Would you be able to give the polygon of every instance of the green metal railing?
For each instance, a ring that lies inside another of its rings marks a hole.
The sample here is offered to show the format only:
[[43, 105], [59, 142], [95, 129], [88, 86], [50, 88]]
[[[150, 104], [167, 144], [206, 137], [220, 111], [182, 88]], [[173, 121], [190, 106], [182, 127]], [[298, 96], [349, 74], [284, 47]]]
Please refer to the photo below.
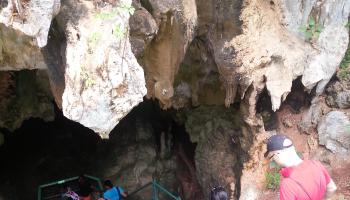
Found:
[[[150, 186], [152, 187], [152, 199], [150, 200], [159, 200], [159, 193], [161, 192], [172, 198], [174, 200], [181, 200], [180, 196], [176, 196], [172, 193], [166, 189], [155, 180], [152, 180], [152, 181], [146, 184], [135, 190], [128, 195], [127, 199], [129, 199], [136, 194]], [[52, 186], [59, 185], [69, 182], [75, 181], [80, 178], [78, 176], [76, 177], [68, 178], [66, 179], [57, 181], [42, 185], [39, 186], [38, 191], [38, 200], [46, 200], [50, 199], [59, 198], [61, 194], [57, 194], [49, 196], [43, 198], [42, 196], [42, 192], [44, 188], [47, 188]], [[102, 190], [102, 185], [100, 179], [97, 178], [89, 175], [84, 175], [85, 177], [93, 180], [97, 182], [100, 190]]]
[[[49, 196], [43, 198], [42, 196], [42, 192], [44, 188], [52, 187], [53, 186], [58, 185], [62, 185], [62, 184], [78, 180], [79, 178], [79, 176], [74, 177], [70, 178], [69, 178], [62, 180], [57, 181], [46, 184], [40, 185], [38, 188], [38, 200], [44, 200], [57, 198], [61, 196], [61, 194], [57, 194]], [[96, 181], [100, 190], [102, 190], [102, 185], [100, 179], [96, 177], [88, 175], [84, 175], [84, 177], [92, 180]]]
[[159, 192], [161, 192], [165, 194], [175, 200], [181, 200], [181, 197], [177, 196], [176, 196], [166, 189], [155, 180], [153, 180], [153, 181], [146, 184], [137, 189], [129, 194], [127, 198], [128, 199], [137, 193], [141, 191], [149, 186], [153, 187], [152, 188], [152, 199], [150, 200], [159, 200]]

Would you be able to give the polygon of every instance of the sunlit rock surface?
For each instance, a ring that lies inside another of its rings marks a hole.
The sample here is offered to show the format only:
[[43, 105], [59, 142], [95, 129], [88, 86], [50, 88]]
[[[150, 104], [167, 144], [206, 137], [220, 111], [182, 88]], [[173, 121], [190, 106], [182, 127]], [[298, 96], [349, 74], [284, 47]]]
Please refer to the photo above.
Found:
[[83, 2], [67, 1], [62, 5], [61, 12], [57, 19], [62, 27], [63, 25], [67, 38], [66, 58], [65, 81], [65, 87], [62, 99], [62, 109], [65, 116], [82, 124], [100, 134], [101, 137], [108, 137], [109, 133], [119, 121], [123, 117], [135, 106], [142, 101], [146, 91], [143, 71], [131, 50], [129, 39], [129, 29], [128, 20], [134, 9], [131, 5], [131, 1], [123, 1], [116, 7], [107, 6], [94, 11], [92, 2]]
[[57, 15], [60, 10], [60, 0], [31, 0], [27, 1], [21, 0], [8, 0], [7, 7], [3, 8], [0, 12], [0, 23], [12, 28], [20, 31], [27, 35], [37, 39], [35, 44], [39, 47], [43, 47], [47, 44], [48, 34], [52, 19]]

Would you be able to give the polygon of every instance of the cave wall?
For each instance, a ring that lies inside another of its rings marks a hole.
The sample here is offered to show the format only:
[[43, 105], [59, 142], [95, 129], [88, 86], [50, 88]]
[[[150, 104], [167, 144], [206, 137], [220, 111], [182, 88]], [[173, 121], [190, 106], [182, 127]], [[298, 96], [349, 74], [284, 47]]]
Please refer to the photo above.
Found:
[[13, 131], [21, 126], [22, 122], [27, 119], [34, 117], [43, 119], [46, 121], [51, 121], [54, 119], [53, 98], [50, 89], [49, 80], [45, 70], [25, 70], [24, 71], [8, 72], [0, 72], [1, 87], [0, 92], [1, 99], [0, 108], [1, 115], [0, 116], [0, 127]]
[[[239, 113], [241, 120], [239, 134], [225, 129], [235, 120], [225, 115], [224, 126], [212, 119], [215, 115], [220, 116], [227, 111], [202, 113], [210, 118], [200, 116], [204, 122], [214, 123], [211, 133], [216, 132], [219, 124], [224, 130], [215, 135], [196, 136], [196, 131], [188, 130], [193, 140], [199, 143], [196, 163], [203, 192], [211, 187], [208, 172], [203, 169], [210, 153], [203, 148], [208, 140], [215, 144], [226, 144], [225, 149], [217, 149], [216, 153], [222, 151], [229, 155], [230, 138], [233, 134], [241, 149], [248, 156], [242, 161], [234, 156], [222, 166], [237, 167], [239, 162], [242, 173], [238, 175], [232, 171], [227, 172], [231, 180], [226, 180], [217, 172], [218, 182], [227, 185], [234, 183], [230, 188], [231, 198], [249, 199], [259, 198], [263, 171], [267, 167], [261, 162], [264, 142], [270, 133], [265, 130], [263, 116], [257, 110], [257, 102], [265, 87], [271, 101], [271, 111], [283, 113], [284, 102], [291, 91], [293, 81], [300, 77], [303, 89], [313, 94], [312, 106], [307, 107], [300, 126], [294, 131], [314, 131], [322, 134], [320, 144], [338, 153], [345, 149], [334, 148], [334, 143], [347, 137], [334, 134], [322, 125], [341, 118], [338, 128], [345, 129], [348, 122], [347, 110], [349, 103], [348, 87], [349, 61], [340, 61], [348, 59], [349, 31], [347, 26], [350, 9], [350, 2], [346, 0], [298, 1], [281, 0], [189, 1], [126, 0], [116, 1], [50, 1], [44, 8], [39, 1], [31, 0], [28, 5], [1, 5], [0, 18], [1, 25], [0, 56], [0, 67], [1, 71], [27, 69], [45, 69], [48, 74], [54, 99], [66, 117], [80, 123], [107, 138], [110, 132], [145, 96], [157, 100], [163, 109], [189, 109], [196, 113], [195, 107], [211, 105], [233, 107], [239, 102], [239, 108], [232, 116]], [[2, 75], [3, 95], [7, 97], [17, 90], [8, 74]], [[30, 112], [20, 106], [20, 111], [13, 110], [20, 121], [29, 116], [41, 116], [43, 113]], [[35, 25], [39, 13], [46, 17], [30, 32], [26, 31]], [[3, 98], [0, 103], [7, 113], [9, 98]], [[18, 127], [19, 122], [13, 121], [0, 127]], [[283, 132], [283, 124], [275, 127]], [[323, 92], [335, 73], [335, 78]], [[28, 105], [20, 99], [20, 105]], [[341, 111], [334, 115], [331, 111]]]

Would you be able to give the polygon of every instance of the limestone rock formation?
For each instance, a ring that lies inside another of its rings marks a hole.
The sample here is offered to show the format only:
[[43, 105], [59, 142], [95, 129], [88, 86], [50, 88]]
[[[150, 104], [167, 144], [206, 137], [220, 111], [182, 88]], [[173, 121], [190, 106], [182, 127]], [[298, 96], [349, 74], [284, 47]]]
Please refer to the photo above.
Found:
[[[197, 178], [201, 186], [203, 191], [208, 191], [215, 186], [221, 185], [226, 187], [230, 195], [230, 199], [234, 199], [237, 197], [237, 193], [236, 189], [239, 188], [240, 182], [240, 163], [243, 156], [241, 151], [239, 138], [240, 134], [240, 118], [236, 115], [234, 109], [226, 109], [222, 106], [214, 106], [210, 107], [200, 107], [187, 114], [186, 129], [189, 133], [192, 142], [196, 142], [197, 144], [195, 158]], [[208, 199], [208, 192], [204, 192], [204, 199]]]
[[27, 1], [21, 0], [8, 0], [7, 7], [3, 8], [0, 13], [0, 23], [4, 24], [7, 26], [20, 31], [27, 35], [32, 37], [36, 39], [36, 45], [39, 47], [43, 47], [47, 44], [48, 34], [49, 30], [52, 19], [57, 15], [60, 9], [60, 0], [31, 0]]
[[327, 114], [322, 120], [319, 124], [317, 128], [318, 129], [319, 141], [320, 144], [323, 145], [334, 153], [341, 155], [347, 155], [350, 148], [350, 122], [349, 118], [345, 113], [338, 111], [332, 111]]
[[318, 98], [314, 98], [312, 101], [308, 111], [307, 112], [303, 117], [299, 125], [300, 128], [302, 132], [307, 133], [311, 132], [313, 128], [316, 128], [322, 116], [322, 108], [320, 104], [320, 99]]
[[[302, 75], [302, 82], [306, 88], [311, 89], [317, 85], [317, 93], [321, 93], [339, 65], [344, 54], [349, 40], [347, 30], [344, 25], [347, 22], [350, 10], [350, 1], [344, 1], [337, 2], [331, 1], [325, 1], [322, 3], [314, 1], [299, 1], [291, 3], [291, 1], [264, 1], [254, 0], [244, 2], [242, 10], [241, 18], [243, 22], [243, 34], [236, 37], [231, 41], [231, 45], [234, 47], [236, 52], [235, 63], [239, 65], [238, 73], [244, 75], [249, 79], [248, 83], [259, 81], [263, 76], [266, 81], [266, 86], [271, 97], [272, 105], [274, 111], [279, 108], [281, 102], [285, 99], [291, 88], [292, 81]], [[323, 27], [318, 36], [314, 27]], [[303, 32], [298, 28], [307, 27], [307, 31]], [[244, 92], [247, 85], [242, 86]], [[305, 37], [311, 34], [311, 38]]]
[[130, 18], [129, 22], [130, 28], [130, 41], [132, 49], [132, 51], [136, 57], [141, 58], [143, 57], [144, 52], [146, 48], [150, 42], [158, 32], [158, 27], [155, 20], [151, 14], [144, 8], [140, 5], [139, 7], [135, 12]]
[[345, 109], [350, 108], [350, 90], [349, 79], [348, 81], [342, 80], [343, 81], [338, 81], [331, 84], [330, 87], [328, 87], [326, 91], [328, 95], [326, 99], [326, 101], [329, 106], [338, 108]]
[[[204, 39], [204, 45], [213, 58], [218, 71], [221, 83], [226, 91], [225, 104], [227, 107], [234, 102], [238, 88], [238, 82], [242, 81], [236, 72], [237, 66], [231, 61], [235, 56], [235, 52], [233, 46], [227, 43], [242, 32], [240, 16], [242, 5], [242, 1], [238, 0], [232, 1], [217, 1], [213, 0], [209, 1], [203, 0], [197, 0], [198, 14], [198, 36]], [[201, 67], [206, 67], [206, 65], [202, 65]]]
[[122, 118], [137, 104], [142, 101], [146, 91], [143, 71], [136, 59], [131, 50], [129, 39], [129, 29], [128, 20], [134, 9], [131, 5], [131, 1], [126, 0], [119, 2], [117, 7], [106, 6], [94, 11], [92, 2], [82, 2], [68, 1], [63, 4], [58, 19], [60, 25], [64, 30], [67, 36], [65, 79], [65, 87], [62, 99], [62, 109], [65, 116], [82, 124], [100, 134], [101, 137], [108, 137], [109, 133], [119, 121]]
[[46, 121], [52, 121], [54, 118], [54, 111], [52, 102], [53, 98], [51, 94], [48, 77], [45, 70], [38, 70], [34, 71], [25, 70], [27, 71], [11, 72], [0, 72], [0, 99], [1, 97], [0, 106], [0, 126], [9, 130], [12, 131], [20, 127], [23, 121], [32, 117], [41, 118]]
[[45, 62], [44, 57], [37, 46], [33, 43], [32, 38], [20, 32], [10, 28], [5, 27], [4, 25], [0, 24], [0, 71], [12, 71], [26, 69], [46, 69], [47, 67]]
[[147, 92], [147, 98], [157, 98], [165, 109], [171, 107], [171, 99], [174, 94], [174, 90], [173, 85], [175, 76], [178, 70], [180, 64], [184, 57], [187, 47], [194, 37], [194, 30], [197, 23], [197, 19], [196, 4], [194, 0], [177, 0], [161, 1], [154, 0], [149, 1], [153, 11], [152, 13], [158, 25], [159, 29], [157, 34], [146, 49], [144, 55], [144, 64]]

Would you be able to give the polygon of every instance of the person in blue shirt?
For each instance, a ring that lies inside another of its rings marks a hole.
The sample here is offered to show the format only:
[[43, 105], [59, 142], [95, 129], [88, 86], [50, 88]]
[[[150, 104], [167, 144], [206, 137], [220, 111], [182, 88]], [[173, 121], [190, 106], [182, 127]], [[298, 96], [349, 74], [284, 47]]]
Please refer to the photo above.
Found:
[[111, 181], [109, 180], [105, 180], [104, 182], [104, 186], [106, 190], [103, 195], [103, 199], [106, 200], [121, 200], [123, 196], [124, 197], [126, 198], [128, 193], [124, 192], [123, 188], [119, 187], [114, 187]]

